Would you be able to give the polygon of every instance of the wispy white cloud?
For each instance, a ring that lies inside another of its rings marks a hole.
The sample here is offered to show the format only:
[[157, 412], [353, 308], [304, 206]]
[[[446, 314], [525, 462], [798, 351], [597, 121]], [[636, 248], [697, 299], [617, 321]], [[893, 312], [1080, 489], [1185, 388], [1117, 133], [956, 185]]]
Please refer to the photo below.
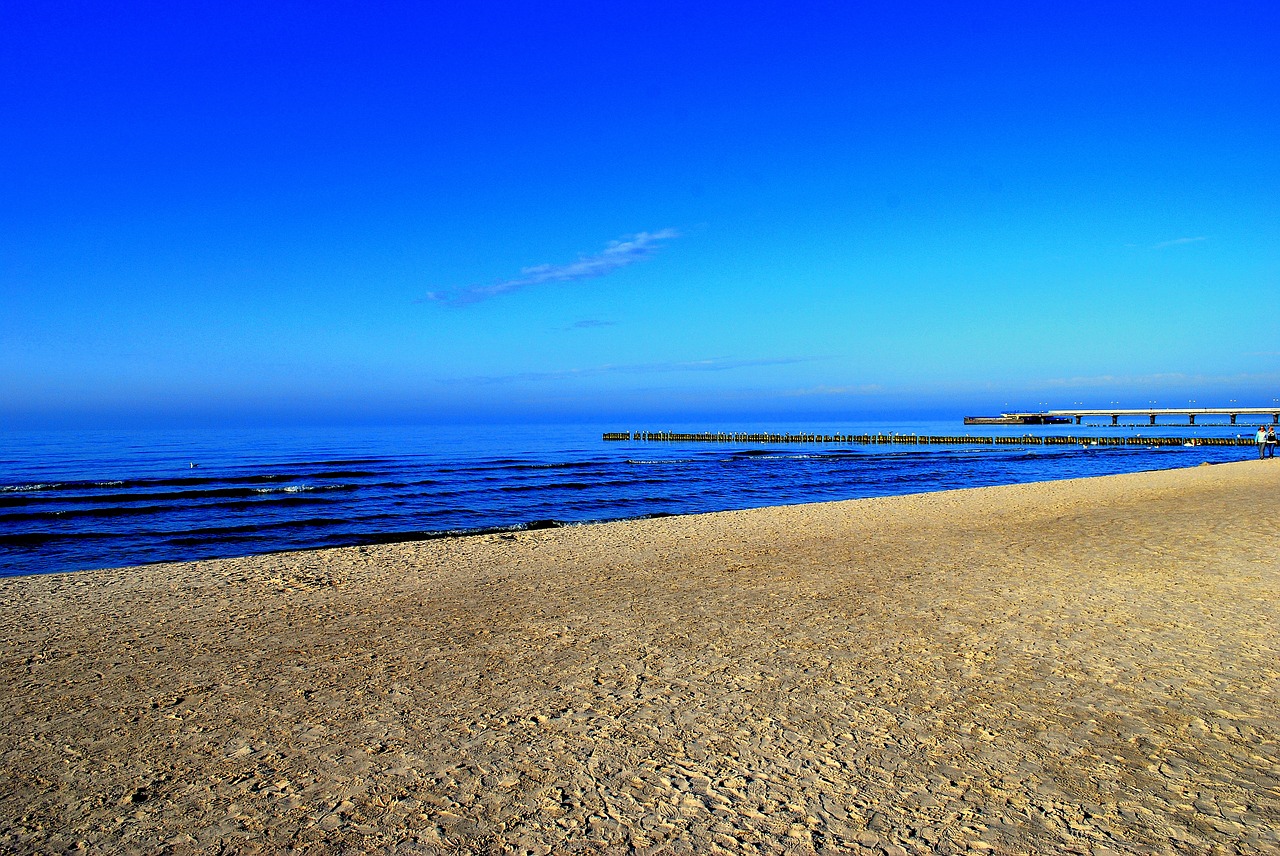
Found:
[[1204, 390], [1206, 395], [1218, 390], [1229, 389], [1273, 388], [1280, 384], [1280, 372], [1265, 371], [1261, 372], [1243, 372], [1232, 374], [1196, 374], [1179, 372], [1124, 375], [1105, 375], [1053, 378], [1035, 381], [1029, 388], [1048, 390], [1153, 390], [1184, 390], [1192, 396], [1198, 390]]
[[502, 375], [476, 376], [445, 381], [449, 383], [482, 384], [494, 384], [526, 381], [561, 380], [610, 374], [660, 374], [664, 373], [724, 371], [743, 368], [786, 365], [814, 361], [817, 357], [793, 357], [741, 359], [719, 357], [700, 360], [660, 362], [636, 364], [607, 364], [599, 366], [538, 372], [525, 372]]
[[1158, 243], [1151, 247], [1155, 250], [1164, 249], [1170, 247], [1202, 242], [1208, 240], [1207, 236], [1198, 236], [1194, 237], [1182, 237]]
[[678, 231], [669, 228], [651, 232], [641, 232], [623, 239], [610, 242], [603, 251], [592, 255], [579, 257], [576, 261], [564, 264], [542, 264], [522, 269], [519, 276], [485, 285], [473, 285], [455, 289], [428, 292], [423, 301], [441, 302], [453, 306], [464, 306], [530, 287], [549, 283], [568, 282], [598, 278], [650, 257], [661, 242], [678, 237]]
[[885, 387], [879, 384], [862, 384], [860, 385], [830, 386], [820, 386], [789, 391], [785, 395], [793, 397], [816, 396], [840, 396], [863, 395], [873, 395], [885, 392]]
[[591, 329], [615, 326], [617, 322], [608, 320], [592, 319], [584, 319], [576, 322], [566, 329]]
[[1184, 373], [1159, 373], [1142, 375], [1103, 375], [1054, 378], [1037, 381], [1034, 385], [1052, 388], [1075, 388], [1125, 386], [1153, 386], [1193, 382], [1205, 379], [1201, 377], [1193, 377]]

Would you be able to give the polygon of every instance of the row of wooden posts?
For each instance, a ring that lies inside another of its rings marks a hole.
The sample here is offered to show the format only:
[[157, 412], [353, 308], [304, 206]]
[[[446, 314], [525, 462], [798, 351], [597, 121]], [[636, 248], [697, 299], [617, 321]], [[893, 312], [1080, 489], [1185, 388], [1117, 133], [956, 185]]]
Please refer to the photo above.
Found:
[[1130, 436], [1124, 437], [1086, 437], [1041, 435], [999, 436], [888, 434], [838, 434], [713, 432], [689, 433], [658, 431], [638, 431], [634, 432], [607, 432], [602, 436], [605, 441], [753, 443], [837, 443], [871, 445], [893, 444], [912, 445], [952, 445], [969, 444], [992, 445], [1070, 445], [1093, 446], [1248, 446], [1255, 443], [1254, 437], [1203, 437], [1195, 438]]

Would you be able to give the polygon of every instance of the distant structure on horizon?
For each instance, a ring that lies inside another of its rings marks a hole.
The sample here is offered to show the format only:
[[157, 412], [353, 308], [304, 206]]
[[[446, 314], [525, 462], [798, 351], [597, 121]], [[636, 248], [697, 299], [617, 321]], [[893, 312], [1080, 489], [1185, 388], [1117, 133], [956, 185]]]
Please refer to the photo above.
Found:
[[1028, 425], [1051, 424], [1069, 424], [1072, 420], [1065, 416], [1057, 416], [1044, 413], [1003, 413], [998, 416], [967, 416], [963, 418], [964, 425]]
[[964, 425], [1020, 425], [1081, 423], [1084, 417], [1110, 417], [1112, 425], [1118, 425], [1120, 417], [1148, 417], [1148, 425], [1157, 425], [1157, 416], [1187, 416], [1189, 425], [1195, 425], [1196, 416], [1228, 416], [1230, 425], [1237, 425], [1237, 417], [1253, 415], [1270, 416], [1272, 424], [1280, 424], [1280, 404], [1269, 407], [1183, 408], [1123, 408], [1050, 410], [1038, 412], [1018, 412], [1004, 413], [999, 416], [964, 416]]

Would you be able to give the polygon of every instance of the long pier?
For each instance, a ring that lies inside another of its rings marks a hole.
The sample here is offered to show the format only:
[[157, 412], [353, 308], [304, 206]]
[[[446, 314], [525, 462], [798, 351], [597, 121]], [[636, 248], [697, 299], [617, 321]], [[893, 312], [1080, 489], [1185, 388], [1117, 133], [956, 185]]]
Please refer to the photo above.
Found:
[[634, 432], [604, 432], [603, 441], [657, 442], [752, 443], [788, 444], [807, 443], [862, 445], [1010, 445], [1130, 447], [1215, 446], [1253, 446], [1254, 437], [1204, 437], [1192, 438], [1170, 437], [1081, 437], [1066, 435], [979, 436], [963, 435], [869, 434], [750, 433], [744, 432], [711, 432], [693, 433], [658, 431], [638, 431]]
[[1228, 416], [1230, 425], [1237, 425], [1237, 416], [1269, 416], [1273, 424], [1280, 424], [1280, 405], [1268, 407], [1142, 408], [1117, 408], [1049, 410], [1040, 415], [1044, 416], [1073, 418], [1076, 424], [1081, 424], [1083, 417], [1110, 417], [1112, 425], [1118, 425], [1120, 417], [1146, 417], [1149, 425], [1156, 425], [1157, 416], [1187, 416], [1189, 425], [1195, 425], [1196, 416]]

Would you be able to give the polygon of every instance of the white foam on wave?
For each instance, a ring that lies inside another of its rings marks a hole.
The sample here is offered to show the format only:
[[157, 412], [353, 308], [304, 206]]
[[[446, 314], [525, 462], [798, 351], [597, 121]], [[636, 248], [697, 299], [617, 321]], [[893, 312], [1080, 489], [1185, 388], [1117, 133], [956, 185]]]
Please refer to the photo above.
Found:
[[264, 488], [255, 488], [254, 492], [260, 494], [287, 493], [299, 493], [318, 489], [309, 485], [288, 485], [288, 486]]
[[59, 482], [51, 483], [38, 483], [0, 486], [0, 492], [34, 492], [50, 490], [57, 490], [67, 488], [75, 488], [84, 489], [88, 487], [102, 488], [107, 487], [118, 487], [124, 485], [124, 481], [119, 480], [88, 483], [78, 482], [68, 484]]
[[344, 489], [352, 487], [346, 484], [322, 485], [312, 485], [302, 484], [300, 485], [292, 485], [264, 488], [253, 488], [254, 492], [260, 494], [287, 493], [296, 493]]

